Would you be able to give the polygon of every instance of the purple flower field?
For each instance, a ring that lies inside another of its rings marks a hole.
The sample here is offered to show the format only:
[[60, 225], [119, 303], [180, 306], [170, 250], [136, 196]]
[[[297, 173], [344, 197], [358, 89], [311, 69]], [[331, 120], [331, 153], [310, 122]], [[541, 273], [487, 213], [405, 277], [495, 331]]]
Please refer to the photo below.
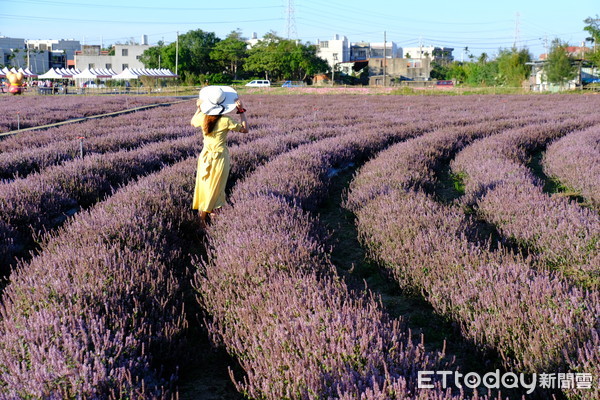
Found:
[[94, 97], [48, 96], [35, 96], [13, 97], [1, 96], [0, 105], [3, 112], [0, 116], [0, 133], [14, 130], [38, 126], [77, 118], [86, 117], [138, 107], [145, 105], [154, 104], [165, 102], [165, 98], [157, 98], [137, 96]]
[[[227, 204], [202, 233], [190, 208], [201, 137], [188, 123], [195, 110], [194, 100], [166, 107], [21, 134], [0, 141], [0, 271], [6, 275], [0, 306], [0, 399], [186, 399], [181, 374], [197, 352], [212, 352], [211, 346], [193, 347], [196, 334], [228, 352], [239, 366], [228, 372], [241, 397], [251, 399], [520, 399], [523, 392], [448, 385], [445, 379], [433, 378], [426, 389], [420, 385], [421, 371], [465, 372], [461, 355], [428, 348], [428, 336], [413, 335], [412, 320], [390, 314], [379, 294], [366, 283], [360, 291], [348, 283], [331, 259], [330, 238], [337, 233], [324, 231], [319, 211], [340, 173], [354, 173], [341, 202], [355, 220], [359, 240], [369, 258], [400, 291], [422, 298], [436, 314], [456, 327], [454, 338], [471, 344], [482, 365], [493, 365], [504, 373], [577, 376], [572, 386], [537, 387], [534, 398], [596, 399], [600, 397], [600, 222], [595, 195], [597, 168], [600, 158], [597, 133], [600, 126], [597, 96], [409, 96], [332, 94], [328, 95], [248, 95], [244, 98], [251, 130], [248, 134], [230, 133], [231, 171]], [[541, 151], [546, 173], [590, 200], [590, 208], [541, 189], [543, 184], [526, 166], [533, 153]], [[453, 201], [439, 197], [443, 171], [450, 171], [456, 191]], [[85, 137], [84, 158], [80, 158], [77, 137]]]

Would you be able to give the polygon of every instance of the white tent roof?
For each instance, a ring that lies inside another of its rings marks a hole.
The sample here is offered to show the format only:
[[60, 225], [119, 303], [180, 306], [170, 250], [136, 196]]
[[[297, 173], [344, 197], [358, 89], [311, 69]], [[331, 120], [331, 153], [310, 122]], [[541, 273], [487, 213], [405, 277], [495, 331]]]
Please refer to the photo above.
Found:
[[169, 77], [175, 77], [177, 76], [167, 69], [146, 69], [126, 68], [124, 71], [114, 76], [113, 75], [113, 79], [121, 79], [126, 80], [133, 79], [137, 79], [141, 76], [160, 77], [164, 78]]
[[102, 69], [88, 68], [73, 76], [76, 79], [94, 79], [98, 78], [109, 79], [113, 77], [117, 73], [110, 69]]
[[25, 77], [36, 77], [39, 75], [32, 73], [27, 67], [26, 69], [20, 68], [17, 71], [14, 67], [10, 69], [9, 70], [6, 66], [0, 70], [0, 76], [5, 77], [8, 72], [17, 73], [17, 72], [21, 72], [24, 76]]
[[38, 76], [38, 78], [43, 79], [62, 79], [65, 77], [59, 72], [57, 72], [57, 70], [51, 68], [50, 70], [43, 74]]
[[44, 74], [38, 76], [39, 79], [62, 79], [71, 78], [76, 74], [80, 72], [79, 70], [75, 69], [63, 69], [65, 68], [58, 69], [60, 68], [52, 69], [52, 68]]
[[26, 69], [20, 68], [19, 68], [18, 72], [20, 72], [26, 77], [37, 77], [38, 75], [30, 71], [29, 68], [24, 68]]

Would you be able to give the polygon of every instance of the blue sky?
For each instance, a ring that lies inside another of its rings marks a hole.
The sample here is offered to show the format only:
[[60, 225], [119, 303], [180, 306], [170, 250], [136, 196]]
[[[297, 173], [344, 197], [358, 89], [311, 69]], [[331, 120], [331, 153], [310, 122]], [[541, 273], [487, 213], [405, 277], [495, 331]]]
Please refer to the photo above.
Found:
[[162, 40], [168, 43], [175, 40], [177, 32], [183, 33], [196, 29], [213, 32], [223, 39], [232, 30], [239, 29], [246, 38], [256, 32], [259, 37], [271, 30], [284, 37], [300, 38], [304, 43], [331, 39], [334, 34], [346, 35], [351, 42], [363, 41], [382, 42], [386, 31], [387, 41], [393, 41], [402, 47], [414, 47], [420, 44], [453, 47], [456, 60], [467, 59], [464, 48], [476, 56], [485, 51], [490, 56], [497, 54], [498, 48], [527, 47], [536, 58], [555, 37], [579, 46], [586, 37], [583, 20], [600, 14], [599, 0], [560, 1], [520, 0], [484, 1], [466, 0], [449, 1], [445, 0], [410, 1], [378, 0], [258, 0], [252, 1], [230, 0], [226, 2], [190, 1], [186, 0], [172, 1], [59, 0], [55, 1], [27, 0], [12, 1], [0, 0], [0, 36], [34, 39], [75, 39], [88, 44], [111, 44], [132, 39], [139, 41], [144, 33], [153, 45]]

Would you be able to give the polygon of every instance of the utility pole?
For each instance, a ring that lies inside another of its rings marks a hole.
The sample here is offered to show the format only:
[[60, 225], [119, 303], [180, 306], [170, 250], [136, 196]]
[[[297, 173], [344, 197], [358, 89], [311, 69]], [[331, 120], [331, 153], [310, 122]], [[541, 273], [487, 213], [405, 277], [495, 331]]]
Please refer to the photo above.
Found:
[[333, 58], [332, 75], [332, 86], [333, 86], [335, 82], [334, 79], [335, 70], [335, 66], [337, 62], [337, 53], [333, 53]]
[[176, 47], [176, 52], [175, 69], [175, 75], [178, 75], [178, 62], [179, 44], [179, 37], [178, 32], [177, 30]]
[[387, 62], [386, 55], [387, 42], [386, 37], [386, 31], [384, 31], [384, 40], [383, 59], [383, 85], [385, 88], [386, 84], [386, 74], [387, 76], [386, 66]]

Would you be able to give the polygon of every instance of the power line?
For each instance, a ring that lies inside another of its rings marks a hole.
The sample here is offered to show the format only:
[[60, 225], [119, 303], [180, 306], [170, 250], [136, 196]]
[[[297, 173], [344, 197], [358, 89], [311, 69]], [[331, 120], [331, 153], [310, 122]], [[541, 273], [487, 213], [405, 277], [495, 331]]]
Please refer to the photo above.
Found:
[[259, 22], [280, 21], [284, 18], [257, 19], [255, 20], [239, 20], [225, 21], [221, 20], [217, 21], [213, 20], [205, 21], [175, 21], [171, 22], [167, 21], [142, 21], [138, 18], [124, 21], [125, 20], [99, 20], [76, 18], [48, 17], [41, 17], [26, 15], [18, 15], [0, 14], [1, 18], [36, 21], [61, 22], [88, 23], [110, 23], [128, 25], [134, 24], [141, 25], [203, 25], [222, 24], [245, 23]]
[[50, 5], [76, 7], [81, 7], [88, 8], [92, 7], [97, 8], [120, 9], [146, 10], [155, 11], [161, 10], [162, 11], [227, 11], [244, 10], [267, 9], [282, 8], [282, 6], [263, 6], [241, 7], [219, 7], [215, 8], [207, 7], [182, 7], [172, 6], [166, 7], [144, 6], [138, 6], [122, 4], [116, 5], [97, 3], [66, 2], [56, 1], [33, 0], [22, 0], [18, 3], [27, 3], [38, 4], [46, 6]]

